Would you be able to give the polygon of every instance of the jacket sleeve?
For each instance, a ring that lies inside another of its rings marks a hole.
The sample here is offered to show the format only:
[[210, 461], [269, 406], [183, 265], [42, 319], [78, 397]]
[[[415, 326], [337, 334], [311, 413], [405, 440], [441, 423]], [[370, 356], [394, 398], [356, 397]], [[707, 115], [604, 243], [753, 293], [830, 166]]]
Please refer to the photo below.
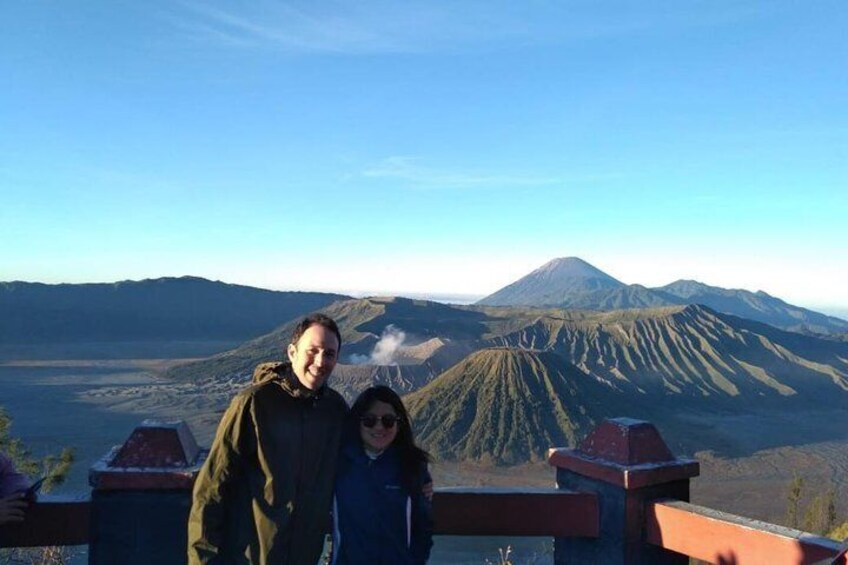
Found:
[[[429, 558], [433, 542], [432, 543], [433, 528], [432, 505], [420, 491], [413, 497], [412, 512], [412, 528], [411, 553], [413, 558], [413, 562], [417, 565], [422, 565], [426, 563]], [[425, 463], [422, 475], [422, 485], [432, 481], [431, 476]]]
[[233, 499], [233, 486], [242, 478], [243, 458], [251, 452], [253, 426], [249, 398], [237, 395], [223, 415], [207, 458], [196, 479], [193, 492], [193, 500], [188, 523], [188, 564], [194, 565], [225, 563], [226, 558], [224, 545], [226, 536], [227, 512], [232, 511]]

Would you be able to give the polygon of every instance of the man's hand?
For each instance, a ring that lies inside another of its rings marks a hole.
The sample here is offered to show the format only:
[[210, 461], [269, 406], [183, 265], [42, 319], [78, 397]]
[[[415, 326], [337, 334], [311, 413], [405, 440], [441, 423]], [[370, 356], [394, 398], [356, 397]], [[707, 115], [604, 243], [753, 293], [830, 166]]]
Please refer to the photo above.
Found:
[[422, 487], [422, 493], [426, 499], [430, 502], [432, 502], [433, 496], [434, 491], [433, 482], [427, 482]]
[[22, 522], [25, 516], [25, 512], [29, 504], [23, 497], [22, 493], [17, 493], [4, 498], [0, 499], [0, 526], [9, 524]]

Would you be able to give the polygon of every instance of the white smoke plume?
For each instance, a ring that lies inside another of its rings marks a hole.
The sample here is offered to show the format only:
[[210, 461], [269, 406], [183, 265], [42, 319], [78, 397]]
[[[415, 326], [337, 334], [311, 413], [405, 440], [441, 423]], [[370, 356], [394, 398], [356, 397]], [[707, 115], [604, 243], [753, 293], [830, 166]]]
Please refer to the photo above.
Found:
[[362, 364], [391, 365], [396, 364], [395, 357], [398, 351], [406, 339], [406, 333], [401, 329], [391, 324], [384, 328], [382, 332], [379, 340], [375, 345], [370, 355], [351, 355], [350, 362], [354, 364]]

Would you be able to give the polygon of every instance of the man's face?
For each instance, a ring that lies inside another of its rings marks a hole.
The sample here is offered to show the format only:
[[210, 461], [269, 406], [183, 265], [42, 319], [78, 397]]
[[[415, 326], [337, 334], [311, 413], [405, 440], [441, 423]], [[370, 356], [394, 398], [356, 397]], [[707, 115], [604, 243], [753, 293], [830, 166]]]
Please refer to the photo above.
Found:
[[306, 330], [295, 344], [289, 344], [287, 351], [288, 357], [292, 365], [293, 371], [302, 385], [311, 390], [318, 390], [330, 375], [337, 361], [339, 345], [338, 340], [333, 332], [320, 325], [313, 325]]

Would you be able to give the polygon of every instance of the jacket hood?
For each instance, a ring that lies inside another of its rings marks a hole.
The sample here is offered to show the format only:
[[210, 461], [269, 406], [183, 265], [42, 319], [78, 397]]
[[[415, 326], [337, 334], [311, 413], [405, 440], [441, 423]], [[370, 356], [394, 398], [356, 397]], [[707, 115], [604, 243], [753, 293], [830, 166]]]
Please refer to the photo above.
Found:
[[267, 362], [259, 365], [255, 368], [252, 380], [253, 385], [261, 384], [269, 381], [276, 380], [281, 387], [293, 398], [302, 398], [307, 399], [320, 397], [326, 387], [325, 383], [319, 390], [312, 390], [307, 388], [302, 384], [294, 373], [290, 362]]

